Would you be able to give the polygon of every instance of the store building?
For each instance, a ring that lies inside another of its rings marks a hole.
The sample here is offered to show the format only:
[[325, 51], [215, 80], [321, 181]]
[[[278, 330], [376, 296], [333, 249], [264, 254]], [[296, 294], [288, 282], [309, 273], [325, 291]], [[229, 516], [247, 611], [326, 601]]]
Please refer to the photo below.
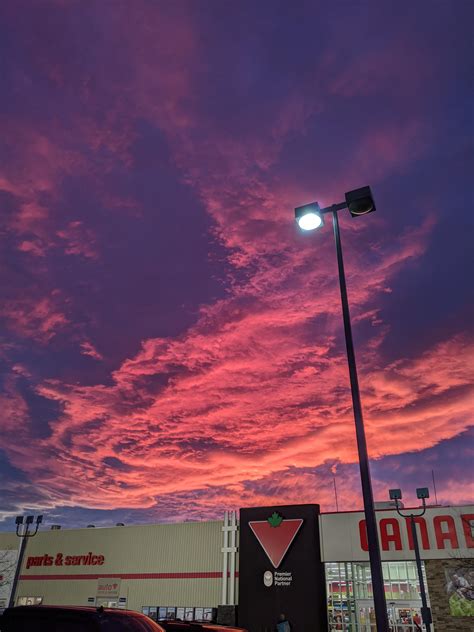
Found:
[[[286, 604], [295, 630], [347, 630], [351, 632], [374, 632], [372, 592], [364, 519], [361, 512], [320, 513], [317, 505], [242, 510], [239, 525], [233, 512], [228, 513], [223, 521], [102, 528], [42, 530], [27, 543], [16, 595], [16, 604], [101, 605], [142, 611], [155, 618], [166, 617], [214, 619], [221, 616], [245, 618], [251, 610], [277, 613]], [[436, 632], [474, 631], [474, 506], [429, 507], [417, 526], [426, 584]], [[389, 618], [396, 632], [415, 632], [414, 614], [420, 611], [420, 592], [409, 526], [394, 510], [377, 511]], [[14, 533], [0, 533], [0, 605], [7, 600], [19, 541]], [[252, 622], [238, 620], [254, 632], [262, 632], [266, 627], [260, 623], [252, 629]], [[311, 610], [313, 626], [306, 628], [304, 610]], [[239, 577], [242, 584], [239, 614]], [[268, 631], [276, 621], [268, 620]], [[253, 581], [256, 588], [247, 589]]]

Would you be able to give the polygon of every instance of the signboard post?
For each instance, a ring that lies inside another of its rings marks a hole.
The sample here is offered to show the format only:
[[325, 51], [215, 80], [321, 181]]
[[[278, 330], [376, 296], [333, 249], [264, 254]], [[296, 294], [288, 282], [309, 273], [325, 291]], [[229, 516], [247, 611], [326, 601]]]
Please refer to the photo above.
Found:
[[316, 632], [327, 631], [327, 611], [324, 566], [321, 560], [319, 541], [319, 505], [295, 505], [276, 507], [240, 509], [239, 607], [239, 626], [246, 628], [251, 632], [260, 632], [264, 630], [274, 630], [280, 616], [284, 615], [289, 621], [293, 632], [298, 632], [310, 629]]

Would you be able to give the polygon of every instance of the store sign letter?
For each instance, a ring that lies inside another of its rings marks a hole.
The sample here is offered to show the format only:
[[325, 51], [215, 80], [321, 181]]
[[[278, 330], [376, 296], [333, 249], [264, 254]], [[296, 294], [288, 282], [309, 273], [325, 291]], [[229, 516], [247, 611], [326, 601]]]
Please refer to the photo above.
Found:
[[27, 559], [26, 568], [41, 566], [76, 566], [103, 565], [105, 561], [105, 557], [102, 555], [95, 555], [90, 551], [87, 555], [65, 555], [62, 553], [57, 553], [54, 557], [47, 554], [40, 556], [29, 556]]
[[[459, 549], [459, 536], [454, 518], [449, 515], [438, 515], [433, 517], [433, 525], [437, 550], [445, 550], [447, 541], [449, 549]], [[396, 518], [384, 518], [379, 520], [379, 528], [381, 548], [383, 551], [398, 550], [403, 550], [403, 542], [401, 536], [400, 521]], [[474, 548], [474, 514], [465, 514], [460, 516], [462, 525], [466, 548]], [[434, 543], [430, 543], [426, 520], [422, 517], [416, 517], [415, 522], [419, 537], [420, 546], [425, 550], [430, 550]], [[362, 551], [368, 551], [368, 540], [365, 520], [359, 520], [359, 527], [360, 543]], [[404, 520], [409, 547], [412, 551], [414, 547], [410, 519]]]

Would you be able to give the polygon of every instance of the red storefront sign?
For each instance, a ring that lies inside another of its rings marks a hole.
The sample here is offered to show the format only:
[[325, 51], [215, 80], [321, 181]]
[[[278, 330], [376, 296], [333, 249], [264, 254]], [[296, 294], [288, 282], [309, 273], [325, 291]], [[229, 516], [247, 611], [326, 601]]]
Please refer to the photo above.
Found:
[[[427, 521], [425, 517], [415, 517], [419, 537], [420, 549], [425, 550], [443, 550], [447, 548], [453, 549], [466, 548], [474, 548], [474, 514], [460, 514], [462, 526], [462, 533], [458, 533], [453, 515], [436, 515], [431, 518], [435, 539], [430, 539]], [[409, 548], [413, 551], [414, 547], [410, 524], [410, 518], [400, 519], [396, 517], [380, 518], [379, 525], [380, 546], [383, 551], [398, 550], [403, 550], [402, 528], [406, 530]], [[363, 551], [368, 551], [368, 544], [365, 520], [359, 520], [359, 526], [360, 544]], [[404, 528], [400, 525], [404, 522]]]
[[54, 556], [46, 554], [39, 556], [29, 556], [27, 559], [26, 566], [27, 570], [31, 567], [56, 566], [90, 566], [103, 565], [105, 561], [105, 556], [93, 554], [91, 551], [86, 554], [80, 555], [65, 555], [62, 553], [56, 553]]

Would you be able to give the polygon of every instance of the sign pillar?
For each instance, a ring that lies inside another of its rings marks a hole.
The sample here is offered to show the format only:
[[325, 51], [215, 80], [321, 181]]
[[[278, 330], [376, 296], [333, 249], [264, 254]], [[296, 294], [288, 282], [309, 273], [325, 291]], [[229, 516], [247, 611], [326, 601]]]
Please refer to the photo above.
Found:
[[240, 509], [239, 597], [239, 611], [238, 624], [252, 632], [273, 632], [280, 616], [284, 615], [289, 620], [292, 632], [327, 632], [327, 610], [325, 574], [320, 552], [319, 521], [319, 504]]

